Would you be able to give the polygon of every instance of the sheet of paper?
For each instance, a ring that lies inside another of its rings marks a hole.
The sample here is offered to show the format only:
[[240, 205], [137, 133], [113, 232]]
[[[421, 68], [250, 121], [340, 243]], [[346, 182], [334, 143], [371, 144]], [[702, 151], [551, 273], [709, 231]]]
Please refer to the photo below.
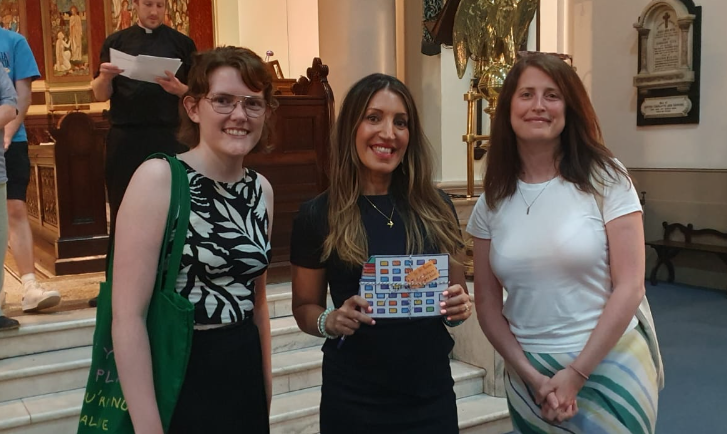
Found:
[[[379, 255], [371, 256], [363, 267], [362, 274], [359, 284], [359, 295], [365, 299], [372, 308], [371, 317], [378, 318], [407, 318], [441, 316], [439, 303], [445, 299], [442, 293], [449, 287], [449, 257], [445, 254], [413, 255], [391, 256]], [[406, 277], [416, 269], [423, 266], [436, 268], [436, 278], [423, 284], [414, 284], [407, 282]]]
[[110, 48], [110, 62], [125, 71], [120, 74], [132, 79], [153, 83], [156, 83], [156, 78], [166, 76], [164, 71], [170, 71], [175, 74], [182, 63], [181, 59], [168, 58], [145, 55], [135, 56]]

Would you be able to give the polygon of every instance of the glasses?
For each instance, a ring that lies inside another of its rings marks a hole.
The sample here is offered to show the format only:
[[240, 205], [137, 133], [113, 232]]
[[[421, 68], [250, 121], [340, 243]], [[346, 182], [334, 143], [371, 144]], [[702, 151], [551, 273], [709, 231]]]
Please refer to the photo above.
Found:
[[255, 96], [240, 96], [225, 94], [214, 94], [210, 97], [205, 97], [210, 103], [214, 111], [221, 114], [229, 114], [233, 112], [239, 102], [242, 106], [247, 116], [251, 118], [257, 118], [264, 114], [267, 108], [267, 104], [264, 98]]

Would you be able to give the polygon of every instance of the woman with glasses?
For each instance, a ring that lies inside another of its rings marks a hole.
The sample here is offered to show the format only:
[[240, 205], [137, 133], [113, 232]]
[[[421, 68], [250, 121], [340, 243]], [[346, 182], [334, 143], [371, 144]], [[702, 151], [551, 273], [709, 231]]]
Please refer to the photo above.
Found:
[[[223, 47], [195, 55], [183, 104], [180, 138], [191, 150], [177, 156], [187, 170], [191, 196], [191, 213], [186, 238], [176, 289], [194, 305], [194, 330], [191, 354], [186, 375], [168, 433], [236, 432], [267, 433], [272, 383], [269, 314], [266, 299], [266, 270], [271, 258], [270, 237], [273, 214], [273, 194], [270, 184], [263, 176], [243, 166], [246, 154], [266, 148], [269, 130], [268, 121], [277, 104], [272, 95], [272, 79], [260, 57], [246, 48]], [[162, 434], [162, 429], [154, 393], [150, 351], [145, 326], [145, 314], [150, 300], [170, 197], [171, 174], [167, 161], [156, 159], [143, 163], [133, 176], [119, 212], [114, 260], [113, 337], [119, 376], [133, 423], [137, 430]]]
[[[299, 326], [305, 333], [325, 337], [320, 422], [321, 434], [357, 433], [398, 434], [453, 434], [459, 432], [449, 357], [453, 342], [446, 326], [455, 326], [470, 316], [470, 300], [466, 290], [464, 270], [457, 257], [463, 246], [456, 213], [450, 199], [433, 185], [433, 154], [423, 132], [411, 93], [401, 81], [385, 74], [372, 74], [355, 83], [343, 101], [331, 142], [330, 187], [326, 192], [303, 204], [294, 224], [291, 245], [293, 312]], [[368, 302], [358, 294], [363, 265], [371, 255], [433, 254], [450, 253], [448, 287], [444, 294], [445, 298], [430, 317], [373, 320]], [[335, 308], [326, 308], [326, 295], [329, 288]]]

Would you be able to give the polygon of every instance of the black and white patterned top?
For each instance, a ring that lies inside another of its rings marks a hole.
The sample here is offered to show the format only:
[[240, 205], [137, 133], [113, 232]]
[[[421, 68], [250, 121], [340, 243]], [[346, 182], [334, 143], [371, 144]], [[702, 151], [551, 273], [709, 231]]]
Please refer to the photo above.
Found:
[[190, 186], [191, 206], [190, 219], [179, 273], [175, 289], [195, 306], [195, 324], [220, 324], [237, 322], [252, 316], [254, 304], [254, 280], [265, 272], [271, 260], [271, 249], [268, 234], [269, 219], [259, 177], [255, 171], [247, 169], [245, 175], [240, 181], [233, 183], [218, 182], [204, 176], [182, 161], [186, 168]]

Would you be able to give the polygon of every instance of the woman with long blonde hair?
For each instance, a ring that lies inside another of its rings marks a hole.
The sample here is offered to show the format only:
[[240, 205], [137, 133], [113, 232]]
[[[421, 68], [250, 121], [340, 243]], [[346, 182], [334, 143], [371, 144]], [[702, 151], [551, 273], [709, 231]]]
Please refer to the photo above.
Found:
[[[415, 105], [408, 89], [397, 78], [373, 73], [354, 84], [343, 102], [331, 143], [330, 187], [327, 191], [302, 206], [293, 228], [291, 252], [294, 315], [301, 329], [307, 333], [328, 338], [324, 344], [323, 379], [320, 418], [321, 433], [428, 433], [445, 434], [458, 432], [455, 398], [448, 356], [454, 344], [444, 324], [452, 326], [470, 317], [470, 305], [462, 266], [456, 259], [463, 247], [454, 208], [446, 195], [434, 187], [432, 179], [433, 165], [431, 151], [423, 134]], [[449, 275], [450, 284], [437, 316], [415, 319], [372, 319], [370, 305], [358, 294], [363, 265], [371, 255], [450, 254]], [[328, 287], [335, 307], [326, 309], [326, 296]]]

